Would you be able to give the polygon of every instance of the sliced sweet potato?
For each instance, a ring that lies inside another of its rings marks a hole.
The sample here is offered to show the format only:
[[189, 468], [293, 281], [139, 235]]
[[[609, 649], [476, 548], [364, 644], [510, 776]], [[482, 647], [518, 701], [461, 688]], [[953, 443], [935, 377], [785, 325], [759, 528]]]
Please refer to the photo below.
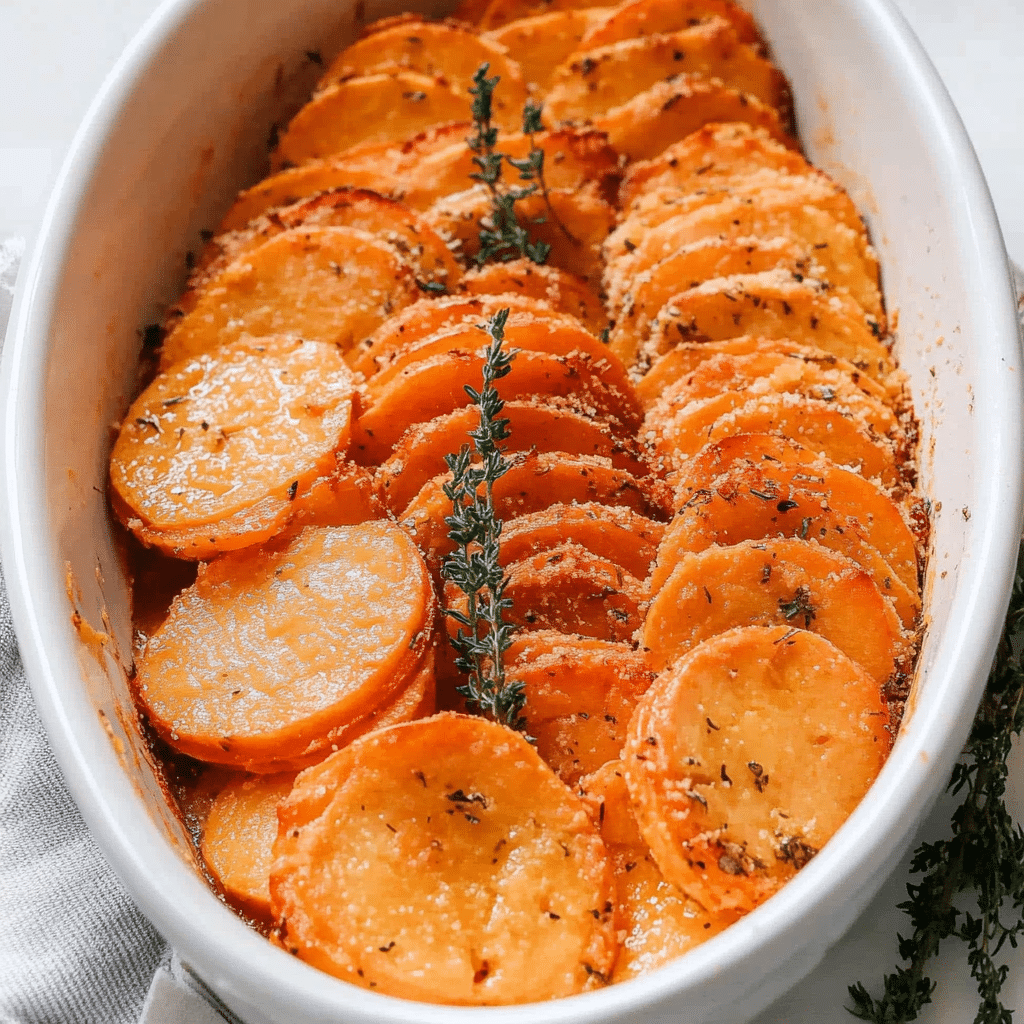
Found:
[[[561, 130], [535, 133], [532, 138], [521, 133], [500, 133], [495, 148], [513, 159], [523, 160], [535, 147], [544, 153], [544, 180], [549, 189], [577, 189], [594, 182], [602, 194], [611, 192], [613, 176], [617, 180], [618, 156], [602, 133], [589, 129], [566, 128]], [[464, 191], [473, 185], [473, 175], [481, 173], [474, 154], [463, 139], [444, 149], [424, 157], [420, 163], [409, 171], [408, 184], [403, 197], [408, 206], [424, 211], [443, 197]], [[506, 165], [503, 173], [507, 181], [516, 181], [519, 174]]]
[[[530, 453], [513, 455], [513, 466], [492, 486], [497, 517], [505, 520], [544, 509], [555, 503], [570, 504], [596, 503], [601, 505], [624, 506], [646, 517], [661, 521], [668, 519], [671, 497], [665, 493], [664, 484], [649, 477], [637, 478], [625, 471], [615, 469], [608, 460], [595, 457], [572, 456], [565, 453]], [[443, 474], [428, 482], [402, 514], [401, 525], [409, 531], [431, 565], [437, 566], [443, 557], [454, 549], [443, 518], [450, 514], [451, 504], [441, 489], [451, 474]]]
[[345, 460], [332, 473], [315, 481], [304, 495], [296, 497], [288, 524], [281, 536], [293, 536], [307, 526], [339, 526], [356, 525], [369, 520], [386, 518], [388, 512], [376, 495], [372, 474], [366, 468]]
[[270, 882], [272, 905], [282, 925], [284, 945], [303, 960], [357, 984], [399, 997], [449, 1004], [516, 1003], [559, 997], [594, 988], [610, 975], [617, 948], [613, 916], [614, 883], [606, 852], [583, 806], [520, 735], [481, 718], [446, 714], [373, 733], [302, 775], [280, 812], [280, 828]]
[[564, 543], [576, 544], [620, 566], [642, 583], [650, 574], [665, 529], [662, 525], [628, 508], [585, 503], [576, 505], [554, 504], [543, 510], [516, 517], [503, 524], [499, 556], [502, 564], [506, 565], [552, 549]]
[[519, 636], [506, 653], [506, 676], [525, 683], [527, 731], [536, 739], [537, 751], [567, 785], [575, 786], [581, 776], [594, 771], [620, 754], [630, 718], [639, 699], [654, 679], [641, 654], [627, 645], [542, 630]]
[[752, 47], [741, 43], [733, 26], [724, 18], [714, 17], [709, 20], [683, 29], [621, 40], [602, 46], [583, 46], [554, 72], [552, 84], [545, 100], [545, 113], [554, 122], [585, 122], [622, 104], [659, 82], [681, 74], [689, 74], [718, 79], [725, 85], [753, 96], [788, 118], [791, 103], [788, 86], [782, 73]]
[[404, 22], [380, 29], [362, 38], [339, 53], [321, 78], [317, 88], [322, 90], [353, 77], [402, 71], [416, 72], [432, 78], [442, 78], [458, 92], [470, 99], [468, 90], [473, 86], [473, 77], [480, 65], [489, 63], [489, 76], [500, 76], [501, 86], [493, 93], [492, 114], [498, 123], [516, 123], [528, 95], [520, 67], [501, 45], [481, 37], [467, 26], [453, 21], [435, 22], [422, 20], [412, 23]]
[[518, 19], [486, 33], [484, 37], [506, 47], [510, 55], [520, 64], [524, 80], [536, 92], [543, 96], [550, 90], [553, 70], [561, 65], [580, 44], [585, 33], [592, 27], [605, 20], [612, 9], [597, 7], [574, 10], [552, 11]]
[[767, 130], [742, 122], [727, 122], [708, 124], [667, 148], [663, 152], [648, 160], [636, 161], [627, 168], [620, 186], [619, 199], [621, 208], [628, 209], [642, 193], [662, 188], [673, 188], [685, 194], [710, 188], [722, 189], [730, 179], [737, 181], [754, 172], [767, 168], [783, 173], [805, 175], [812, 170], [811, 164], [798, 151], [775, 140]]
[[545, 13], [585, 9], [594, 6], [587, 0], [491, 0], [477, 23], [481, 32], [487, 32], [521, 19]]
[[553, 266], [535, 264], [526, 258], [505, 263], [493, 263], [470, 270], [462, 279], [459, 285], [460, 292], [470, 294], [519, 294], [544, 300], [557, 310], [577, 317], [598, 336], [608, 327], [608, 318], [598, 294], [583, 278]]
[[402, 71], [392, 73], [363, 75], [332, 85], [319, 93], [299, 110], [282, 134], [271, 161], [273, 171], [338, 154], [358, 144], [400, 142], [434, 125], [466, 121], [469, 99], [440, 77]]
[[715, 81], [682, 74], [667, 82], [659, 82], [626, 102], [593, 119], [592, 126], [606, 133], [612, 146], [631, 160], [649, 159], [710, 122], [741, 121], [767, 130], [771, 136], [786, 145], [796, 147], [777, 112], [753, 97]]
[[775, 624], [814, 631], [827, 638], [883, 686], [899, 668], [908, 648], [892, 606], [882, 597], [868, 573], [841, 554], [795, 537], [742, 542], [725, 547], [710, 547], [698, 553], [683, 553], [659, 592], [653, 597], [643, 631], [643, 646], [649, 650], [652, 667], [661, 672], [702, 640], [736, 626]]
[[[637, 445], [607, 424], [594, 419], [568, 403], [556, 404], [550, 399], [506, 402], [501, 416], [509, 421], [510, 438], [502, 444], [506, 452], [562, 451], [575, 455], [590, 455], [608, 458], [614, 466], [642, 476], [651, 471]], [[397, 515], [402, 513], [424, 485], [446, 467], [445, 456], [470, 443], [469, 432], [479, 428], [479, 409], [469, 406], [412, 427], [399, 439], [392, 454], [377, 470], [374, 479], [376, 492], [387, 507]], [[508, 540], [503, 534], [503, 551]]]
[[371, 333], [392, 311], [409, 304], [421, 294], [416, 284], [416, 272], [401, 258], [394, 247], [361, 230], [342, 226], [285, 230], [237, 260], [199, 291], [190, 311], [178, 319], [163, 341], [161, 364], [166, 367], [250, 335], [260, 336], [285, 333], [334, 344], [345, 352]]
[[335, 469], [337, 453], [344, 450], [350, 437], [353, 389], [352, 375], [333, 346], [287, 338], [265, 338], [241, 341], [210, 354], [182, 362], [156, 377], [128, 410], [112, 452], [110, 468], [111, 500], [115, 512], [142, 542], [179, 557], [205, 559], [226, 551], [265, 541], [283, 528], [293, 513], [295, 500], [304, 499], [315, 482]]
[[619, 759], [610, 761], [580, 781], [581, 796], [597, 822], [615, 871], [619, 933], [624, 935], [612, 980], [618, 982], [645, 975], [696, 947], [722, 930], [736, 915], [711, 914], [664, 878], [636, 824], [625, 779], [625, 767]]
[[773, 893], [820, 850], [862, 799], [885, 762], [891, 743], [877, 681], [826, 640], [805, 630], [780, 628], [740, 628], [720, 635], [693, 649], [656, 681], [637, 707], [623, 755], [626, 777], [640, 829], [666, 878], [714, 912], [748, 911]]
[[435, 610], [432, 585], [423, 560], [405, 533], [390, 523], [374, 522], [352, 527], [309, 528], [285, 546], [232, 553], [201, 567], [196, 583], [175, 601], [164, 624], [149, 640], [139, 660], [135, 683], [139, 702], [153, 727], [174, 749], [199, 759], [267, 773], [300, 767], [324, 757], [345, 729], [387, 703], [415, 676], [428, 649]]
[[[377, 464], [387, 458], [404, 432], [416, 423], [423, 423], [470, 403], [465, 384], [480, 381], [484, 359], [479, 353], [455, 350], [410, 364], [378, 388], [371, 383], [369, 399], [372, 403], [359, 417], [359, 427], [364, 436], [357, 441], [366, 459]], [[629, 429], [636, 429], [639, 405], [634, 403], [632, 393], [614, 389], [606, 383], [606, 368], [587, 354], [577, 353], [561, 356], [539, 351], [521, 351], [516, 357], [513, 372], [498, 382], [497, 389], [504, 400], [549, 396], [574, 398], [592, 411], [593, 416], [619, 421]]]
[[633, 0], [617, 7], [602, 24], [597, 25], [584, 37], [583, 46], [590, 48], [607, 45], [621, 40], [680, 30], [714, 17], [724, 18], [732, 25], [743, 43], [757, 43], [761, 40], [754, 21], [748, 12], [730, 0]]

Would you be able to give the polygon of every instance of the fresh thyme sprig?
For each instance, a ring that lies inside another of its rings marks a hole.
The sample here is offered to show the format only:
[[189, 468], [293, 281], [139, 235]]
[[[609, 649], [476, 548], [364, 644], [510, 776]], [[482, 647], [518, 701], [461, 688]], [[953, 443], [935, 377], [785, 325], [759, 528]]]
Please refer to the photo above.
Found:
[[[1018, 559], [1006, 625], [968, 743], [946, 789], [966, 795], [952, 817], [950, 838], [921, 845], [915, 852], [910, 871], [923, 879], [907, 886], [909, 899], [898, 907], [908, 914], [915, 929], [910, 938], [899, 937], [899, 952], [906, 964], [884, 978], [884, 993], [875, 1000], [861, 983], [849, 987], [853, 1017], [878, 1024], [904, 1024], [916, 1019], [921, 1008], [930, 1001], [936, 984], [925, 975], [926, 966], [944, 939], [954, 936], [967, 944], [969, 969], [977, 985], [980, 1002], [974, 1024], [1012, 1024], [1012, 1012], [1001, 1002], [1001, 990], [1009, 970], [994, 959], [1007, 944], [1015, 949], [1024, 929], [1024, 832], [1012, 819], [1004, 803], [1008, 757], [1014, 735], [1020, 735], [1024, 722], [1024, 666], [1019, 640], [1024, 623], [1024, 545]], [[977, 914], [960, 908], [955, 903], [962, 894], [973, 894], [977, 901]]]
[[[492, 98], [500, 77], [487, 78], [489, 64], [484, 63], [477, 69], [469, 92], [473, 95], [472, 114], [476, 133], [466, 141], [474, 153], [473, 162], [480, 169], [470, 176], [487, 187], [491, 198], [491, 227], [482, 227], [480, 233], [481, 246], [476, 258], [480, 265], [492, 260], [503, 262], [523, 257], [539, 264], [545, 263], [551, 246], [542, 241], [531, 242], [528, 230], [519, 222], [515, 207], [516, 203], [534, 194], [540, 186], [533, 176], [543, 172], [543, 151], [534, 147], [526, 161], [513, 161], [495, 149], [499, 130], [492, 124]], [[532, 181], [529, 185], [519, 187], [502, 185], [503, 166], [506, 159], [519, 170], [522, 179]], [[529, 123], [540, 127], [540, 109], [528, 103], [526, 108], [535, 110]]]
[[470, 433], [474, 446], [463, 445], [459, 453], [445, 456], [454, 478], [444, 486], [444, 493], [452, 502], [452, 514], [444, 520], [457, 547], [440, 568], [442, 577], [456, 585], [467, 597], [466, 612], [450, 608], [444, 612], [460, 624], [453, 645], [460, 652], [455, 665], [467, 675], [467, 683], [456, 690], [483, 714], [514, 729], [526, 731], [524, 682], [505, 677], [503, 658], [516, 627], [504, 619], [504, 613], [513, 603], [505, 597], [506, 577], [499, 560], [499, 539], [503, 522], [494, 515], [493, 484], [510, 469], [511, 463], [498, 444], [509, 437], [508, 420], [500, 417], [504, 405], [494, 385], [510, 372], [515, 350], [503, 352], [504, 328], [510, 310], [499, 311], [483, 326], [491, 340], [486, 348], [481, 392], [465, 384], [465, 391], [480, 410], [479, 427]]

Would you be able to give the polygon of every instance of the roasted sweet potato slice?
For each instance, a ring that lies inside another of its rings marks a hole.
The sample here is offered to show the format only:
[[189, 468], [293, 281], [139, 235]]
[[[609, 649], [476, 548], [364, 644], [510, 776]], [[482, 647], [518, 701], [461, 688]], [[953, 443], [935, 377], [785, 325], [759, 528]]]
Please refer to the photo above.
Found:
[[421, 294], [416, 284], [416, 273], [392, 246], [359, 229], [343, 227], [296, 228], [278, 234], [227, 267], [198, 293], [190, 311], [177, 321], [164, 339], [160, 363], [166, 367], [250, 335], [294, 334], [311, 340], [333, 343], [344, 352], [369, 335], [394, 310], [409, 304]]
[[545, 631], [526, 633], [514, 642], [506, 654], [506, 677], [524, 681], [527, 698], [524, 710], [529, 734], [535, 738], [538, 752], [566, 784], [574, 787], [580, 778], [619, 756], [634, 707], [654, 679], [641, 654], [627, 645]]
[[182, 362], [156, 377], [129, 409], [113, 448], [110, 467], [111, 499], [115, 512], [142, 542], [179, 557], [204, 560], [222, 552], [262, 542], [281, 530], [318, 479], [334, 471], [337, 453], [346, 447], [350, 436], [353, 388], [352, 375], [333, 346], [287, 338], [263, 338], [238, 342], [215, 353]]
[[[521, 133], [500, 133], [496, 145], [501, 152], [514, 159], [525, 159], [534, 147], [544, 152], [544, 180], [549, 189], [577, 189], [594, 182], [602, 194], [611, 193], [612, 180], [618, 173], [618, 154], [609, 146], [605, 135], [591, 129], [566, 128], [561, 130], [535, 133], [532, 138]], [[414, 209], [425, 210], [443, 197], [464, 191], [474, 183], [472, 176], [481, 172], [474, 160], [475, 155], [463, 139], [445, 149], [426, 156], [418, 165], [410, 170], [404, 201]], [[514, 180], [519, 176], [506, 165], [505, 176]]]
[[652, 601], [643, 632], [643, 646], [649, 650], [652, 667], [659, 672], [682, 657], [686, 651], [713, 635], [736, 626], [777, 624], [821, 633], [883, 685], [902, 667], [907, 646], [898, 618], [867, 573], [847, 557], [796, 537], [742, 542], [725, 547], [711, 547], [697, 553], [684, 553]]
[[586, 503], [577, 505], [555, 504], [543, 510], [520, 516], [503, 523], [499, 556], [502, 564], [506, 565], [552, 549], [564, 543], [576, 544], [620, 566], [639, 581], [644, 582], [650, 574], [665, 529], [662, 525], [627, 508]]
[[637, 707], [623, 755], [626, 777], [640, 829], [666, 877], [712, 912], [748, 911], [773, 893], [822, 848], [865, 795], [889, 752], [888, 715], [875, 679], [826, 640], [807, 631], [782, 627], [733, 629], [694, 648], [656, 681]]
[[[570, 403], [555, 404], [552, 400], [507, 401], [501, 415], [509, 421], [510, 436], [503, 446], [506, 452], [562, 451], [575, 455], [607, 457], [615, 467], [625, 469], [639, 477], [651, 471], [636, 444], [606, 423], [594, 419]], [[469, 443], [469, 432], [479, 428], [479, 410], [474, 406], [468, 406], [427, 422], [414, 425], [399, 440], [392, 454], [377, 470], [374, 480], [376, 492], [391, 511], [400, 515], [424, 485], [446, 467], [445, 457]], [[503, 551], [508, 542], [503, 534]]]
[[507, 47], [509, 53], [520, 65], [524, 79], [533, 90], [544, 96], [550, 88], [553, 71], [567, 59], [579, 46], [585, 33], [592, 27], [604, 21], [611, 12], [611, 8], [596, 7], [574, 10], [552, 11], [518, 19], [486, 33], [484, 37]]
[[[546, 261], [552, 266], [583, 277], [593, 289], [599, 288], [603, 269], [601, 247], [616, 221], [615, 208], [601, 197], [599, 187], [590, 185], [575, 189], [548, 189], [547, 198], [537, 193], [516, 204], [516, 214], [533, 241], [542, 241], [552, 246]], [[425, 215], [428, 223], [469, 261], [475, 260], [480, 250], [481, 221], [490, 217], [492, 210], [491, 197], [484, 185], [477, 186], [438, 200]]]
[[559, 997], [594, 988], [610, 975], [617, 948], [613, 916], [614, 882], [605, 849], [578, 797], [561, 782], [520, 735], [481, 718], [446, 714], [368, 735], [302, 775], [280, 812], [280, 828], [270, 882], [272, 905], [280, 921], [285, 946], [306, 962], [384, 994], [445, 1004], [517, 1003]]
[[587, 0], [491, 0], [477, 23], [481, 32], [487, 32], [521, 19], [546, 13], [585, 9], [594, 6]]
[[470, 294], [519, 294], [544, 300], [557, 310], [577, 317], [598, 336], [608, 327], [608, 318], [598, 294], [583, 278], [553, 266], [535, 264], [526, 258], [505, 263], [492, 263], [469, 271], [462, 279], [459, 285], [460, 292]]
[[619, 935], [625, 933], [614, 970], [613, 981], [624, 981], [647, 974], [689, 951], [719, 932], [735, 918], [734, 914], [711, 914], [674, 885], [666, 881], [639, 831], [633, 813], [622, 762], [616, 758], [579, 781], [581, 795], [599, 828], [615, 870]]
[[616, 8], [603, 23], [596, 26], [584, 37], [583, 46], [589, 48], [608, 45], [621, 40], [680, 30], [714, 17], [724, 18], [732, 25], [742, 43], [759, 43], [760, 37], [752, 16], [740, 6], [730, 0], [633, 0]]
[[[595, 457], [572, 456], [565, 453], [530, 453], [513, 455], [514, 464], [493, 486], [496, 514], [505, 520], [547, 508], [553, 504], [594, 503], [613, 506], [624, 506], [649, 518], [664, 520], [671, 501], [661, 481], [635, 477], [627, 472], [615, 469], [608, 460]], [[436, 565], [453, 547], [443, 518], [450, 514], [451, 504], [441, 489], [451, 474], [442, 474], [427, 483], [403, 513], [401, 523], [411, 534], [432, 565]]]
[[272, 156], [272, 170], [276, 170], [335, 155], [358, 144], [400, 142], [434, 125], [466, 121], [468, 109], [467, 97], [440, 77], [403, 71], [359, 76], [333, 85], [318, 93], [292, 118]]
[[684, 195], [710, 188], [721, 189], [731, 180], [738, 181], [754, 172], [767, 168], [783, 173], [805, 175], [811, 172], [812, 166], [798, 151], [779, 142], [767, 131], [743, 122], [709, 123], [652, 158], [632, 163], [627, 169], [620, 186], [619, 198], [622, 209], [630, 209], [633, 203], [643, 192], [672, 187]]
[[357, 525], [369, 520], [387, 518], [387, 511], [376, 495], [372, 474], [365, 468], [345, 459], [330, 475], [317, 479], [304, 495], [296, 497], [287, 527], [282, 531], [281, 536], [293, 536], [307, 526], [340, 526]]
[[403, 22], [374, 32], [341, 51], [322, 76], [317, 88], [322, 90], [353, 77], [410, 70], [432, 78], [442, 78], [458, 92], [470, 99], [468, 91], [472, 86], [474, 75], [481, 64], [489, 63], [489, 74], [500, 76], [501, 87], [495, 91], [492, 101], [492, 115], [501, 124], [516, 123], [528, 95], [520, 68], [501, 45], [480, 36], [466, 26], [453, 21], [435, 22], [422, 20], [414, 23]]
[[612, 146], [631, 160], [650, 159], [709, 122], [742, 121], [768, 131], [772, 137], [789, 146], [796, 146], [776, 111], [753, 97], [715, 81], [681, 75], [669, 81], [658, 83], [624, 103], [593, 119], [592, 126], [606, 133]]
[[[480, 381], [484, 359], [480, 353], [456, 350], [424, 359], [407, 366], [380, 387], [370, 386], [370, 405], [359, 417], [361, 457], [377, 464], [387, 458], [403, 433], [414, 424], [426, 422], [470, 403], [465, 384]], [[588, 355], [577, 353], [561, 356], [539, 351], [521, 351], [516, 357], [513, 371], [498, 384], [498, 391], [505, 400], [550, 396], [571, 397], [591, 408], [595, 417], [616, 420], [633, 430], [638, 423], [638, 404], [634, 404], [632, 389], [627, 393], [606, 384], [606, 367]]]
[[545, 113], [554, 122], [585, 122], [622, 104], [659, 82], [681, 74], [690, 74], [720, 80], [723, 84], [755, 97], [787, 118], [791, 102], [787, 83], [781, 72], [752, 47], [741, 43], [733, 26], [723, 18], [715, 17], [705, 22], [679, 30], [626, 39], [602, 46], [581, 48], [554, 72], [552, 84], [545, 100]]
[[200, 759], [266, 773], [301, 767], [325, 756], [345, 729], [391, 701], [414, 678], [428, 649], [435, 608], [432, 585], [421, 556], [403, 531], [388, 523], [374, 522], [352, 527], [309, 528], [285, 546], [229, 554], [201, 568], [196, 583], [176, 599], [166, 621], [149, 640], [138, 663], [136, 686], [139, 701], [153, 727], [174, 749]]

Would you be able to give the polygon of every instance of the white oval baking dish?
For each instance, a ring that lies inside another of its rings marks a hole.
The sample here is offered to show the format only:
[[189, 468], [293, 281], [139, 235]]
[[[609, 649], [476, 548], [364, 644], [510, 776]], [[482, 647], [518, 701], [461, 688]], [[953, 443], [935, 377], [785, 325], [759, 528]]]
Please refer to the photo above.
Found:
[[[564, 1001], [484, 1010], [419, 1005], [356, 990], [295, 961], [249, 930], [213, 895], [191, 866], [189, 841], [167, 809], [138, 734], [117, 652], [131, 651], [127, 595], [104, 498], [109, 431], [132, 395], [141, 326], [152, 322], [181, 285], [184, 253], [240, 187], [261, 171], [270, 125], [313, 81], [306, 50], [332, 51], [352, 36], [357, 6], [368, 21], [397, 9], [395, 4], [349, 0], [284, 0], [263, 6], [228, 0], [167, 0], [129, 47], [93, 104], [60, 176], [18, 299], [2, 364], [5, 572], [26, 667], [57, 757], [96, 839], [146, 914], [224, 1001], [252, 1024], [323, 1021], [572, 1024], [603, 1021], [741, 1022], [765, 1006], [812, 969], [879, 888], [946, 780], [970, 725], [1002, 622], [1021, 525], [1022, 380], [1011, 287], [997, 222], [973, 151], [942, 85], [906, 25], [888, 0], [765, 0], [751, 5], [794, 87], [801, 132], [810, 157], [845, 183], [865, 213], [882, 260], [888, 303], [898, 314], [898, 350], [922, 424], [922, 477], [934, 509], [926, 634], [913, 707], [886, 768], [862, 805], [824, 850], [780, 894], [720, 936], [648, 978]], [[83, 642], [72, 623], [72, 610], [115, 639], [102, 650]]]

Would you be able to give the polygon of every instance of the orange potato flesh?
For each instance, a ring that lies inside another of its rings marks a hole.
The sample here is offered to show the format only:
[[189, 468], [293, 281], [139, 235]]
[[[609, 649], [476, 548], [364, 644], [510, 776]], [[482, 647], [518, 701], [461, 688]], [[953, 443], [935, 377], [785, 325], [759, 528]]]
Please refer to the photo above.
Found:
[[[379, 389], [371, 382], [369, 391], [370, 405], [359, 418], [359, 426], [366, 436], [359, 444], [368, 460], [378, 463], [387, 458], [403, 433], [415, 424], [425, 422], [469, 404], [470, 398], [463, 388], [467, 381], [480, 381], [484, 360], [478, 353], [457, 350], [412, 363]], [[516, 356], [512, 372], [498, 383], [497, 390], [505, 400], [547, 396], [570, 397], [582, 403], [595, 417], [616, 419], [632, 430], [639, 421], [639, 406], [632, 401], [632, 387], [628, 393], [609, 387], [604, 381], [606, 362], [598, 363], [582, 353], [558, 356], [536, 351], [522, 351]]]
[[434, 612], [432, 585], [422, 558], [405, 533], [391, 524], [375, 522], [353, 527], [309, 528], [284, 547], [229, 554], [201, 568], [196, 584], [176, 599], [163, 626], [150, 638], [139, 661], [136, 682], [138, 698], [155, 730], [175, 749], [202, 760], [268, 773], [301, 766], [330, 751], [336, 733], [390, 700], [416, 673], [428, 643]]
[[639, 581], [644, 582], [649, 576], [664, 534], [663, 525], [626, 508], [587, 503], [578, 505], [553, 504], [548, 508], [509, 520], [503, 524], [499, 556], [502, 564], [506, 565], [554, 548], [564, 543], [577, 544], [591, 552], [620, 566]]
[[488, 32], [518, 20], [549, 12], [555, 12], [583, 10], [593, 6], [590, 0], [490, 0], [477, 22], [480, 32]]
[[469, 271], [460, 282], [459, 291], [470, 294], [520, 294], [542, 299], [558, 311], [577, 317], [598, 336], [608, 327], [608, 318], [600, 298], [584, 279], [553, 266], [535, 264], [526, 258], [505, 263], [492, 263]]
[[333, 346], [287, 338], [250, 339], [180, 363], [157, 377], [128, 410], [111, 455], [110, 479], [114, 509], [140, 540], [177, 556], [198, 559], [265, 540], [281, 529], [294, 511], [293, 502], [334, 467], [336, 453], [345, 449], [350, 435], [353, 385], [350, 371]]
[[332, 475], [319, 478], [304, 496], [296, 499], [288, 525], [280, 536], [293, 536], [307, 526], [342, 526], [357, 525], [369, 520], [386, 518], [388, 512], [376, 496], [372, 474], [366, 468], [344, 461]]
[[[545, 509], [554, 503], [597, 503], [603, 505], [624, 506], [642, 515], [660, 520], [666, 519], [667, 497], [659, 483], [646, 478], [639, 479], [625, 471], [614, 469], [609, 460], [554, 452], [513, 455], [514, 465], [493, 486], [496, 515], [503, 520]], [[453, 549], [443, 517], [450, 514], [451, 504], [441, 488], [451, 475], [443, 474], [428, 482], [402, 514], [401, 525], [408, 530], [431, 565], [436, 565]]]
[[[392, 73], [363, 75], [330, 86], [317, 94], [297, 112], [282, 135], [272, 158], [272, 171], [331, 156], [359, 144], [400, 142], [432, 126], [465, 121], [469, 112], [469, 98], [452, 88], [443, 78], [406, 71]], [[519, 115], [517, 111], [510, 124], [518, 122]]]
[[618, 924], [622, 941], [612, 980], [618, 982], [645, 975], [682, 955], [720, 932], [736, 915], [713, 915], [664, 878], [636, 824], [621, 760], [612, 760], [580, 781], [581, 795], [597, 821], [615, 871], [617, 896]]
[[627, 645], [545, 631], [527, 633], [515, 641], [506, 654], [506, 677], [524, 681], [526, 692], [525, 714], [528, 733], [535, 738], [537, 751], [567, 785], [575, 787], [580, 778], [619, 756], [636, 703], [654, 679], [641, 654]]
[[642, 642], [656, 671], [662, 671], [703, 640], [737, 626], [776, 624], [813, 631], [827, 638], [875, 679], [881, 687], [901, 668], [907, 645], [897, 615], [866, 572], [844, 555], [793, 537], [741, 542], [727, 547], [710, 547], [698, 553], [683, 553], [659, 592], [653, 597], [644, 626]]
[[[539, 401], [507, 401], [501, 415], [508, 420], [511, 436], [502, 444], [505, 451], [563, 451], [576, 455], [589, 455], [609, 458], [614, 466], [641, 476], [651, 471], [636, 445], [619, 439], [607, 423], [595, 420], [569, 405], [560, 405]], [[479, 410], [474, 406], [468, 406], [432, 420], [413, 426], [399, 439], [391, 456], [375, 471], [375, 489], [392, 513], [401, 514], [425, 484], [446, 467], [445, 456], [456, 452], [469, 441], [469, 432], [479, 427]], [[503, 535], [503, 550], [508, 540]]]
[[517, 19], [487, 33], [484, 37], [507, 47], [510, 54], [521, 66], [524, 80], [537, 92], [544, 95], [550, 87], [553, 73], [579, 46], [586, 32], [592, 27], [604, 21], [613, 8], [585, 8], [577, 10], [553, 11]]
[[716, 17], [725, 18], [733, 27], [743, 43], [758, 43], [760, 39], [754, 20], [748, 12], [730, 0], [633, 0], [616, 8], [604, 23], [596, 26], [584, 37], [583, 46], [587, 48], [607, 45], [620, 40], [680, 30], [701, 21]]
[[767, 130], [771, 136], [786, 145], [796, 147], [776, 111], [753, 97], [715, 82], [684, 75], [667, 82], [660, 82], [621, 105], [593, 119], [593, 127], [606, 132], [612, 146], [631, 160], [649, 159], [710, 122], [742, 121]]
[[576, 51], [555, 71], [552, 86], [545, 99], [544, 111], [555, 123], [585, 121], [624, 103], [659, 82], [680, 74], [691, 74], [720, 80], [725, 85], [751, 95], [787, 116], [790, 102], [785, 78], [778, 69], [749, 46], [740, 43], [735, 29], [724, 19], [716, 17], [708, 21], [678, 30], [622, 40], [603, 46], [587, 46]]
[[626, 776], [640, 828], [666, 878], [712, 912], [747, 911], [773, 893], [825, 844], [862, 799], [884, 763], [891, 744], [887, 714], [876, 681], [824, 639], [806, 631], [757, 627], [735, 629], [701, 644], [658, 679], [638, 705], [623, 754]]
[[302, 775], [280, 811], [280, 828], [270, 882], [272, 905], [282, 925], [285, 947], [307, 962], [381, 993], [444, 1004], [518, 1003], [566, 996], [596, 987], [611, 974], [617, 946], [613, 918], [614, 882], [605, 849], [583, 806], [520, 735], [479, 718], [446, 714], [370, 734]]
[[310, 340], [334, 343], [344, 351], [362, 341], [394, 310], [410, 303], [420, 294], [415, 282], [415, 272], [390, 245], [359, 229], [340, 227], [295, 228], [276, 235], [229, 266], [199, 292], [192, 309], [176, 323], [164, 341], [161, 359], [164, 367], [239, 339], [244, 335], [296, 334]]
[[[716, 487], [720, 481], [748, 480], [751, 474], [763, 476], [766, 487], [798, 490], [812, 496], [818, 505], [814, 515], [831, 513], [855, 521], [869, 544], [879, 552], [908, 588], [915, 592], [919, 589], [919, 551], [926, 542], [926, 535], [916, 536], [898, 504], [877, 485], [789, 440], [775, 436], [745, 434], [731, 437], [703, 449], [686, 467], [680, 475], [676, 493], [677, 507], [686, 503], [698, 492]], [[812, 528], [811, 533], [824, 543], [820, 533]]]

